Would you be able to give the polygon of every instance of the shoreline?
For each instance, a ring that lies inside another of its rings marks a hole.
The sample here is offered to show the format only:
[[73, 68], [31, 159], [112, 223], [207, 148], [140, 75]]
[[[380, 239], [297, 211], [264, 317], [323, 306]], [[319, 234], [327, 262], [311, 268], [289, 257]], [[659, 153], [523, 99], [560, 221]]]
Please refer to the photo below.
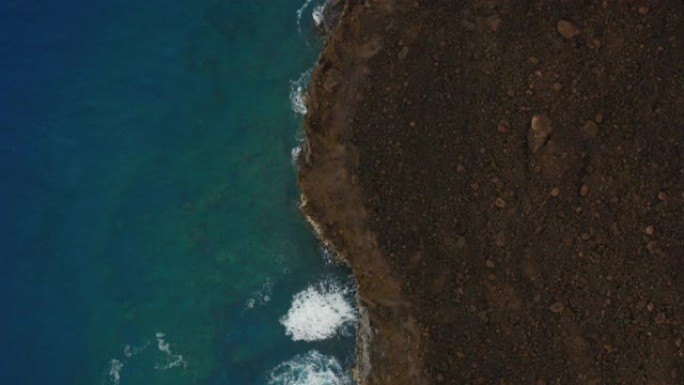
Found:
[[[372, 331], [369, 318], [367, 311], [359, 299], [359, 295], [357, 290], [355, 298], [359, 314], [356, 327], [356, 346], [355, 357], [356, 363], [351, 374], [353, 380], [359, 385], [361, 385], [364, 380], [369, 374], [371, 369], [370, 358], [370, 351], [372, 340]], [[306, 202], [306, 197], [302, 195], [300, 201], [300, 209], [306, 220], [312, 228], [318, 239], [323, 243], [324, 247], [331, 249], [337, 254], [333, 257], [349, 267], [349, 263], [346, 259], [340, 258], [339, 253], [335, 250], [330, 241], [324, 237], [320, 226], [310, 216], [305, 213]]]
[[346, 0], [339, 23], [330, 33], [309, 82], [302, 151], [297, 163], [302, 212], [320, 239], [350, 267], [358, 285], [359, 322], [354, 376], [359, 385], [451, 383], [494, 384], [536, 383], [621, 384], [637, 378], [666, 384], [684, 375], [675, 357], [684, 357], [683, 283], [684, 219], [684, 96], [683, 5], [653, 1], [651, 6], [608, 2], [573, 2], [557, 7], [540, 0], [524, 5], [511, 1], [415, 2]]
[[[363, 37], [359, 33], [358, 7], [354, 9], [355, 1], [346, 1], [338, 23], [329, 33], [320, 57], [312, 73], [307, 94], [307, 113], [304, 117], [304, 140], [298, 162], [298, 181], [301, 189], [300, 210], [320, 240], [337, 253], [338, 259], [350, 267], [358, 285], [357, 302], [360, 317], [357, 324], [356, 365], [351, 374], [358, 385], [384, 383], [422, 385], [421, 332], [401, 293], [400, 285], [393, 279], [389, 268], [380, 254], [375, 236], [366, 225], [368, 216], [362, 204], [354, 171], [359, 158], [352, 144], [343, 137], [348, 136], [350, 112], [347, 108], [354, 104], [345, 102], [355, 97], [355, 89], [368, 73], [365, 62], [382, 48], [377, 39]], [[401, 325], [394, 325], [397, 320], [403, 321]]]

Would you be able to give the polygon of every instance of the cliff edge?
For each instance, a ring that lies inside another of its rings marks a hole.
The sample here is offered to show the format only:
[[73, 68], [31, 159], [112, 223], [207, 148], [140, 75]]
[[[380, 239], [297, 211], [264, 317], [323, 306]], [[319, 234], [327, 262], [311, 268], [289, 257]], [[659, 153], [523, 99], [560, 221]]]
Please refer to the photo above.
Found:
[[302, 210], [322, 238], [349, 264], [357, 279], [362, 313], [356, 374], [360, 384], [679, 384], [684, 371], [684, 3], [663, 1], [449, 1], [347, 0], [337, 26], [332, 29], [310, 83], [303, 150], [299, 159], [299, 181], [302, 191]]

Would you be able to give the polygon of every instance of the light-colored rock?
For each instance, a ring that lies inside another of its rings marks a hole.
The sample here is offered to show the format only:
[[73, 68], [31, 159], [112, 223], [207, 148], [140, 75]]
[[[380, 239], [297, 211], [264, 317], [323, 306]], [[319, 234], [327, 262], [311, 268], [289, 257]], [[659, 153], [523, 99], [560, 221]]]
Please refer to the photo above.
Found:
[[571, 39], [575, 37], [580, 34], [580, 29], [573, 23], [566, 20], [559, 20], [557, 24], [557, 32], [561, 35], [566, 39]]

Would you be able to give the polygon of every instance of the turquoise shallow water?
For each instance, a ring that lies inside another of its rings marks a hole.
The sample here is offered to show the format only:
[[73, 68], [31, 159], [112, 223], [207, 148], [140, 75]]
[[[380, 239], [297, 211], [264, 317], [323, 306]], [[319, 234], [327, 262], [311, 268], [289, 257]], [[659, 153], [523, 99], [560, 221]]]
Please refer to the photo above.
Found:
[[[311, 31], [311, 2], [304, 11], [299, 32], [296, 12], [302, 0], [262, 0], [124, 1], [97, 3], [71, 0], [57, 3], [13, 1], [0, 6], [0, 77], [0, 155], [3, 253], [0, 277], [5, 350], [0, 361], [0, 383], [47, 384], [266, 384], [274, 367], [281, 383], [314, 384], [313, 372], [323, 384], [342, 383], [333, 356], [345, 372], [353, 363], [353, 330], [319, 341], [294, 341], [279, 320], [289, 311], [295, 294], [321, 281], [337, 282], [339, 287], [350, 288], [349, 271], [327, 260], [297, 208], [298, 192], [291, 157], [300, 123], [288, 100], [291, 84], [314, 63], [319, 47]], [[306, 371], [292, 374], [293, 367]]]

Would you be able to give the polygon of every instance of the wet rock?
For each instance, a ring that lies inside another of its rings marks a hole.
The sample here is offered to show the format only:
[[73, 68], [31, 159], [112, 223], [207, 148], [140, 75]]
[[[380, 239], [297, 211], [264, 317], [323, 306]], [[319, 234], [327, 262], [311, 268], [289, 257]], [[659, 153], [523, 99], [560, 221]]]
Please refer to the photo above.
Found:
[[317, 12], [312, 15], [316, 26], [323, 35], [329, 35], [339, 23], [345, 2], [341, 0], [328, 0], [322, 12]]
[[580, 34], [579, 28], [573, 23], [566, 20], [559, 20], [557, 24], [557, 32], [561, 35], [566, 39], [571, 39], [575, 37]]

